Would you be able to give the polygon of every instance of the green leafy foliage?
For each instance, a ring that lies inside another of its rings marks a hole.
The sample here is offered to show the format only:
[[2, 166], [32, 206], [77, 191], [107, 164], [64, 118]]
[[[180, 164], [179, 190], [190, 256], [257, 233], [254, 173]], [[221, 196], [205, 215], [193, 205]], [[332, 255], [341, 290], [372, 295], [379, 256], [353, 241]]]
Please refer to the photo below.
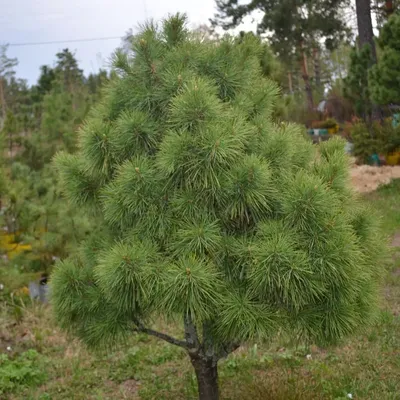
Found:
[[43, 370], [39, 362], [39, 354], [34, 350], [28, 350], [14, 359], [11, 359], [5, 354], [0, 355], [0, 395], [5, 395], [22, 388], [27, 387], [31, 387], [39, 385], [46, 380], [46, 374]]

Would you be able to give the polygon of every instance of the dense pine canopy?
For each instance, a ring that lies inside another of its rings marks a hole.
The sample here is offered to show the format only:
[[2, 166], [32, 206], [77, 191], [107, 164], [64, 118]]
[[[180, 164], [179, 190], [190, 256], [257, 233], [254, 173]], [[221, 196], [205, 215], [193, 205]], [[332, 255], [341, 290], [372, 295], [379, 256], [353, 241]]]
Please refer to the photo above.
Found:
[[305, 138], [301, 126], [271, 121], [271, 115], [279, 92], [276, 85], [262, 77], [258, 55], [264, 49], [252, 34], [238, 40], [227, 37], [217, 44], [193, 38], [185, 28], [185, 19], [178, 15], [165, 20], [160, 27], [149, 23], [132, 42], [132, 54], [116, 54], [114, 64], [119, 73], [109, 84], [99, 105], [94, 108], [80, 132], [79, 151], [74, 155], [59, 153], [56, 161], [67, 197], [71, 203], [86, 208], [98, 226], [76, 254], [57, 264], [52, 277], [52, 296], [56, 315], [63, 327], [72, 331], [92, 346], [110, 345], [135, 331], [147, 331], [156, 317], [181, 321], [184, 340], [177, 339], [177, 344], [217, 360], [243, 341], [270, 338], [280, 330], [297, 339], [307, 339], [326, 343], [340, 339], [368, 321], [376, 305], [382, 250], [378, 225], [372, 214], [356, 200], [349, 186], [348, 161], [341, 140], [331, 140], [322, 144], [319, 151]]

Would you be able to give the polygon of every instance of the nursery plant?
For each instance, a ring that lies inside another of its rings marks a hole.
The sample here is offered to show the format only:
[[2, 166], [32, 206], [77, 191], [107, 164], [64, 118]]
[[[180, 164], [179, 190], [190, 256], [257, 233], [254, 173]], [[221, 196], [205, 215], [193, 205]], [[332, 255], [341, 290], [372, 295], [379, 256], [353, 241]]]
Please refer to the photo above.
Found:
[[[200, 400], [218, 400], [218, 362], [245, 343], [273, 339], [278, 335], [286, 335], [294, 340], [321, 344], [334, 343], [367, 324], [374, 317], [381, 274], [382, 241], [377, 220], [354, 196], [349, 184], [349, 167], [342, 140], [331, 139], [316, 148], [305, 138], [301, 127], [271, 120], [279, 90], [276, 84], [263, 78], [258, 57], [263, 50], [259, 40], [250, 34], [238, 39], [227, 37], [217, 43], [200, 40], [189, 33], [184, 17], [179, 14], [168, 18], [159, 25], [147, 23], [133, 40], [131, 53], [115, 53], [114, 64], [117, 73], [105, 89], [101, 102], [93, 108], [80, 131], [79, 150], [75, 155], [58, 153], [56, 163], [67, 200], [86, 211], [96, 223], [90, 237], [68, 258], [57, 263], [51, 278], [52, 303], [59, 324], [94, 348], [110, 347], [137, 333], [152, 335], [186, 351], [196, 373]], [[157, 330], [159, 320], [167, 321], [173, 330]]]

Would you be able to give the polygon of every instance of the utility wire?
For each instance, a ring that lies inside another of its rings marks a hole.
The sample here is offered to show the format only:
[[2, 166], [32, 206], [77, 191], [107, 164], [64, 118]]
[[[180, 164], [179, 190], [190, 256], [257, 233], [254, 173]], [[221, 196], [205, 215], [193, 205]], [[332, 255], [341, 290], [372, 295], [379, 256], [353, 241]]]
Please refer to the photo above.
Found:
[[14, 43], [10, 43], [8, 47], [30, 46], [43, 45], [55, 44], [66, 43], [85, 42], [96, 41], [107, 40], [111, 40], [122, 39], [122, 36], [114, 36], [112, 37], [104, 37], [94, 38], [80, 39], [62, 40], [56, 41], [36, 42]]

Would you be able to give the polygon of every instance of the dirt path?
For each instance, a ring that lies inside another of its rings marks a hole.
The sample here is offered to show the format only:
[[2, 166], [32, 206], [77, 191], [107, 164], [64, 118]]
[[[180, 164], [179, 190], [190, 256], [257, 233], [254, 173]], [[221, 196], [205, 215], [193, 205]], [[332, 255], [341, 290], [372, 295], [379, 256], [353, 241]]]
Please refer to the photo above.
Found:
[[400, 231], [399, 231], [395, 233], [393, 237], [391, 245], [394, 247], [399, 247], [400, 249]]
[[351, 175], [352, 183], [356, 190], [363, 193], [370, 192], [376, 190], [380, 185], [387, 184], [393, 179], [400, 178], [400, 166], [387, 166], [377, 167], [365, 165], [358, 166], [354, 165], [351, 170]]

